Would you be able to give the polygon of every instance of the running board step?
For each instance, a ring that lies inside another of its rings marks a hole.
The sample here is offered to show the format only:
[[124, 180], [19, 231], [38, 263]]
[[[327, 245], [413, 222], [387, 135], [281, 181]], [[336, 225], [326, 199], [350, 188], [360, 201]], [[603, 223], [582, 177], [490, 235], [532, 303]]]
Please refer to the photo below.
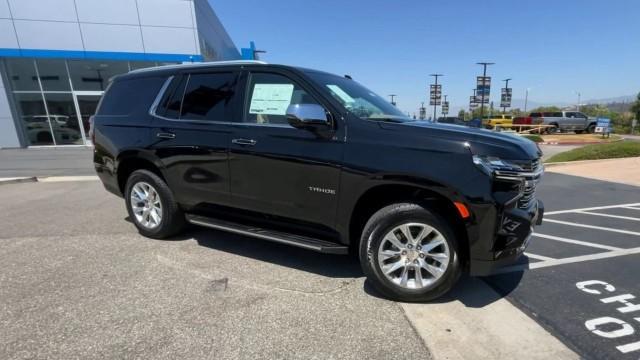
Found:
[[348, 254], [348, 247], [346, 246], [327, 241], [309, 237], [255, 227], [245, 225], [233, 222], [213, 218], [190, 214], [186, 214], [186, 220], [192, 224], [243, 235], [262, 239], [311, 250], [331, 254]]

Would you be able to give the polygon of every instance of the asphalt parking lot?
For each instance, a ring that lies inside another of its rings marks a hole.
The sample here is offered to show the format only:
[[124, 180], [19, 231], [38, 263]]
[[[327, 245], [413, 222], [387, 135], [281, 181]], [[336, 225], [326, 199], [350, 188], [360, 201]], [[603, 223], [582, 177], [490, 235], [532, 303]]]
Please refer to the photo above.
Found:
[[640, 188], [636, 187], [558, 174], [547, 173], [538, 195], [545, 202], [547, 212], [543, 226], [536, 228], [536, 234], [527, 251], [528, 258], [521, 264], [504, 269], [505, 274], [485, 279], [496, 289], [584, 358], [638, 359], [640, 355], [640, 306], [633, 306], [640, 303], [640, 260]]
[[[500, 296], [479, 301], [468, 291], [479, 291], [476, 283], [464, 281], [448, 298], [403, 312], [403, 306], [380, 298], [365, 282], [358, 263], [350, 257], [325, 255], [205, 229], [194, 228], [170, 242], [140, 237], [129, 222], [121, 200], [105, 192], [97, 181], [0, 185], [0, 263], [4, 264], [0, 279], [0, 359], [44, 358], [318, 358], [432, 358], [431, 349], [446, 340], [453, 344], [469, 324], [449, 313], [430, 317], [430, 308], [460, 301], [463, 308], [496, 309]], [[521, 262], [484, 281], [583, 358], [639, 358], [640, 323], [633, 296], [640, 296], [640, 286], [636, 276], [640, 270], [640, 192], [637, 187], [548, 173], [539, 190], [539, 197], [546, 202], [547, 216]], [[410, 312], [426, 315], [423, 321], [443, 320], [436, 337], [433, 326], [420, 329], [407, 317]], [[496, 338], [509, 343], [514, 339], [498, 332]], [[499, 357], [499, 350], [484, 354], [484, 358]], [[531, 358], [550, 358], [544, 354], [531, 354]]]

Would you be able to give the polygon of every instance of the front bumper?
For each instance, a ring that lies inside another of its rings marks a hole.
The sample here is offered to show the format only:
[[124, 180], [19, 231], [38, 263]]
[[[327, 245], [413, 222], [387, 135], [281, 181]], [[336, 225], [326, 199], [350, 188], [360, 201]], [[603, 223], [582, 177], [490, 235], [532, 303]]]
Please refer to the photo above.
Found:
[[544, 213], [544, 205], [541, 200], [537, 200], [529, 209], [522, 209], [516, 208], [505, 211], [502, 215], [500, 226], [496, 234], [494, 249], [494, 258], [491, 260], [485, 260], [471, 259], [470, 264], [470, 275], [479, 276], [489, 275], [495, 272], [498, 268], [512, 264], [518, 260], [530, 243], [534, 226], [542, 224]]

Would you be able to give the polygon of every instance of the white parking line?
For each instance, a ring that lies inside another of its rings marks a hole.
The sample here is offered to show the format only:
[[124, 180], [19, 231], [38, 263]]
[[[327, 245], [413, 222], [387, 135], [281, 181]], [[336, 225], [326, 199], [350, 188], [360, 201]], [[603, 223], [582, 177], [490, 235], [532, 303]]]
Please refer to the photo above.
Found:
[[622, 208], [634, 210], [640, 210], [640, 207], [624, 206]]
[[594, 254], [558, 259], [537, 262], [528, 264], [510, 266], [498, 270], [497, 273], [504, 273], [517, 272], [526, 270], [530, 270], [561, 265], [582, 262], [616, 257], [629, 255], [640, 254], [640, 247], [635, 248], [618, 250], [614, 251], [610, 251]]
[[530, 258], [543, 261], [555, 260], [555, 258], [548, 257], [540, 255], [533, 254], [526, 252], [523, 254]]
[[556, 236], [537, 233], [534, 233], [533, 236], [547, 239], [557, 241], [573, 244], [591, 247], [596, 248], [613, 251], [618, 250], [623, 250], [621, 248], [594, 243], [583, 241], [565, 238]]
[[631, 235], [640, 236], [640, 232], [637, 232], [625, 230], [597, 226], [564, 221], [557, 220], [545, 218], [544, 221], [547, 222], [555, 223], [572, 226], [588, 228], [619, 233]]
[[593, 212], [587, 211], [578, 211], [575, 213], [584, 214], [606, 217], [621, 219], [635, 221], [640, 221], [640, 218], [639, 218], [624, 216], [610, 214]]
[[640, 210], [640, 203], [630, 203], [628, 204], [624, 204], [604, 206], [597, 207], [583, 208], [564, 210], [554, 211], [550, 212], [546, 212], [545, 215], [550, 215], [567, 213], [571, 213], [575, 212], [584, 211], [598, 210], [616, 208], [631, 208], [636, 210]]

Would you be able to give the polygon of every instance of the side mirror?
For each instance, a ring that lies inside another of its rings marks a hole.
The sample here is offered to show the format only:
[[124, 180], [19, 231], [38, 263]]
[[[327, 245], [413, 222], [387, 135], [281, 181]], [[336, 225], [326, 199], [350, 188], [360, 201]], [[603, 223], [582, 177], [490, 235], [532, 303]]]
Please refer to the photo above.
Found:
[[286, 115], [288, 121], [291, 126], [298, 129], [317, 130], [327, 129], [330, 125], [330, 121], [327, 112], [322, 106], [315, 104], [292, 104], [287, 108]]

